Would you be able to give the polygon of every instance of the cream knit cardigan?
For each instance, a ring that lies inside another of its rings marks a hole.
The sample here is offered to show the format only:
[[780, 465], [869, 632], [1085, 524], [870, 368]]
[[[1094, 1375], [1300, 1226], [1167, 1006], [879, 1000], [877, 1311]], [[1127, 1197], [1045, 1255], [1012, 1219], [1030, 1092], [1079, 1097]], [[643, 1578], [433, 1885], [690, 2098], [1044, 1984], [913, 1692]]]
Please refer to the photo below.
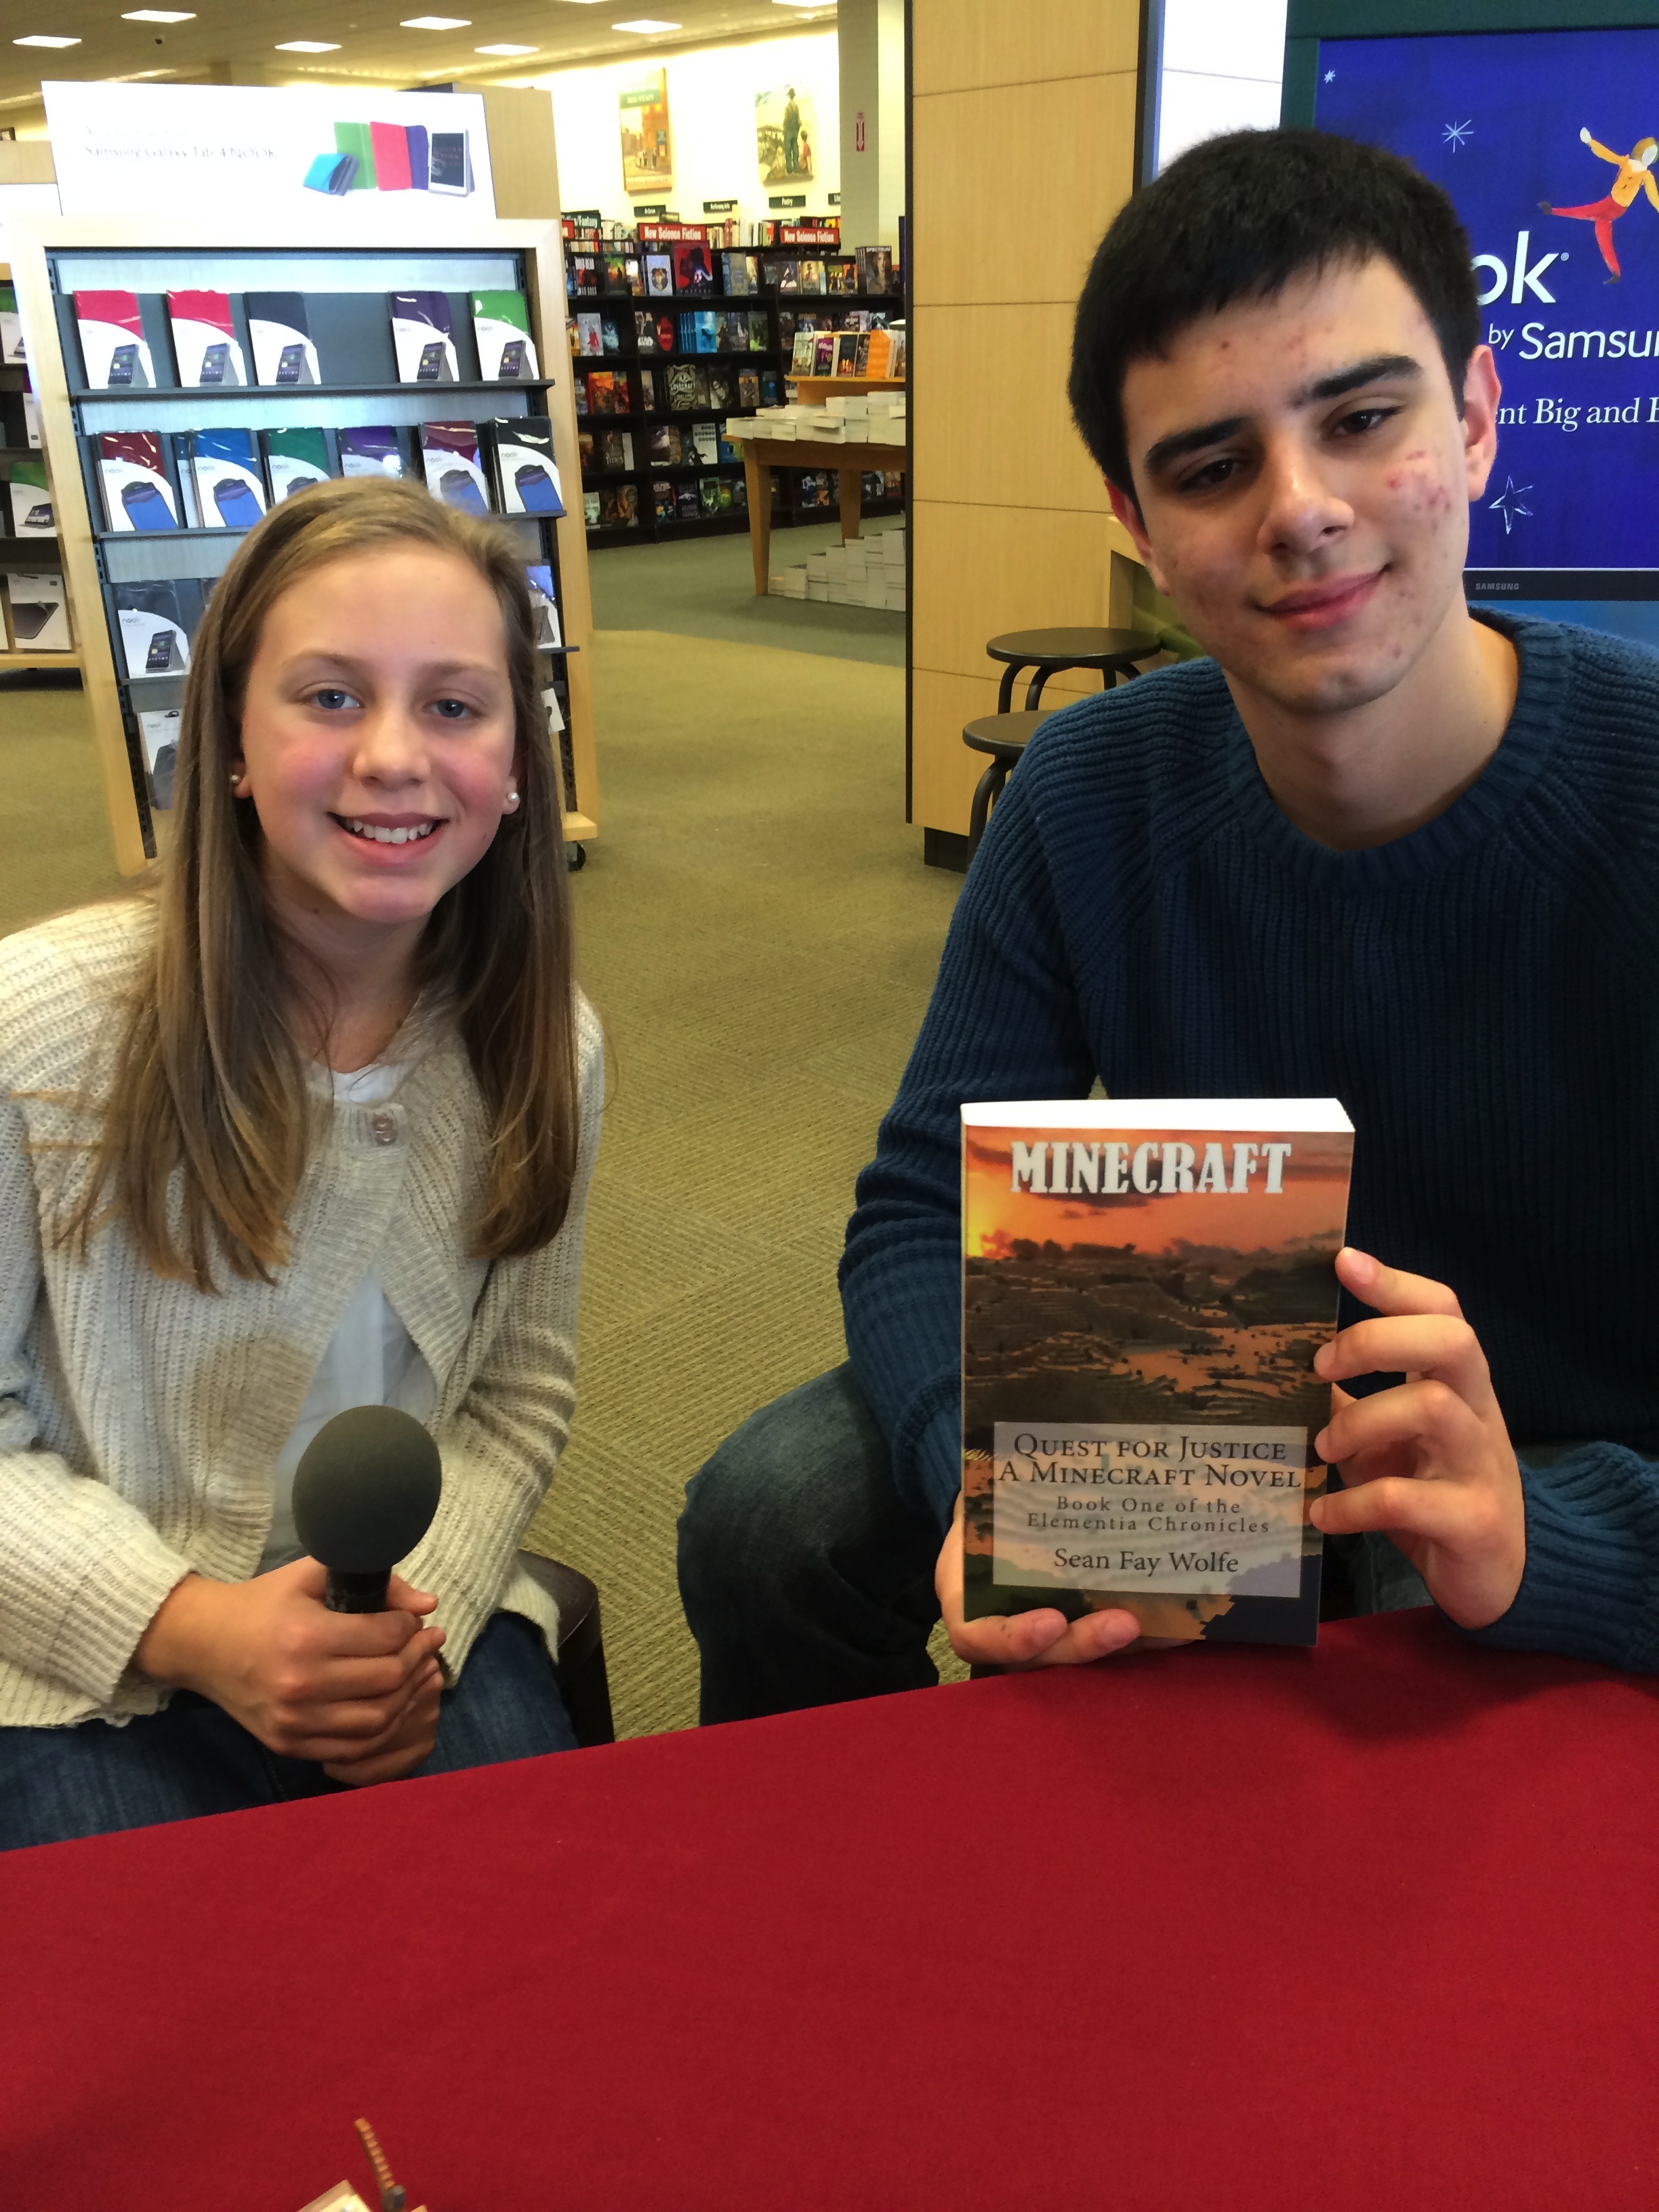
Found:
[[598, 1139], [603, 1085], [601, 1032], [585, 1001], [580, 1016], [580, 1126], [577, 1179], [561, 1234], [534, 1255], [490, 1263], [465, 1256], [467, 1226], [478, 1200], [485, 1134], [482, 1103], [459, 1040], [440, 1033], [385, 1105], [337, 1108], [317, 1142], [290, 1214], [293, 1259], [271, 1285], [229, 1277], [217, 1295], [155, 1278], [119, 1224], [103, 1229], [81, 1261], [43, 1236], [43, 1194], [75, 1154], [47, 1149], [84, 1138], [64, 1100], [86, 1085], [94, 1097], [151, 926], [147, 908], [127, 902], [87, 909], [0, 940], [0, 1725], [65, 1725], [94, 1716], [116, 1722], [160, 1709], [168, 1695], [129, 1664], [145, 1626], [188, 1571], [232, 1582], [253, 1573], [268, 1536], [273, 1464], [298, 1418], [320, 1357], [351, 1297], [371, 1267], [434, 1375], [438, 1395], [428, 1425], [442, 1453], [443, 1498], [432, 1528], [400, 1571], [438, 1598], [451, 1680], [493, 1609], [520, 1612], [556, 1638], [556, 1609], [514, 1558], [566, 1440], [574, 1403], [574, 1338], [585, 1200]]

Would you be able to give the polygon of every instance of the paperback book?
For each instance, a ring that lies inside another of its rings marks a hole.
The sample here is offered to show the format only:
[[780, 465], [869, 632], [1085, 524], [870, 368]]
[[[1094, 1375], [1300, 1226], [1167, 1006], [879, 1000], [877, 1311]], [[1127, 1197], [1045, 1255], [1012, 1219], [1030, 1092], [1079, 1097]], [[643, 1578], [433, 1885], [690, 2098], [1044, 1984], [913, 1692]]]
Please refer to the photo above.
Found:
[[482, 290], [472, 293], [471, 302], [474, 331], [479, 358], [481, 377], [485, 380], [533, 380], [540, 376], [537, 351], [530, 332], [527, 307], [524, 294], [516, 290]]
[[647, 252], [645, 257], [646, 289], [647, 295], [653, 297], [665, 297], [671, 295], [674, 288], [672, 258], [668, 253], [660, 252]]
[[706, 245], [699, 244], [676, 244], [672, 249], [676, 290], [683, 292], [689, 291], [707, 292], [713, 290], [714, 276], [709, 251]]
[[442, 502], [465, 512], [481, 514], [490, 511], [489, 493], [478, 428], [474, 422], [427, 422], [420, 426], [419, 435], [426, 488]]
[[249, 292], [244, 298], [256, 380], [258, 385], [289, 387], [319, 384], [322, 381], [316, 347], [311, 339], [304, 295], [296, 292]]
[[1326, 1480], [1311, 1441], [1329, 1415], [1329, 1389], [1313, 1375], [1312, 1358], [1334, 1330], [1338, 1292], [1333, 1262], [1344, 1237], [1352, 1127], [1334, 1099], [1064, 1101], [963, 1107], [964, 1594], [968, 1618], [1054, 1607], [1070, 1617], [1118, 1607], [1135, 1613], [1146, 1634], [1189, 1640], [1313, 1644], [1317, 1632], [1322, 1547], [1307, 1511]]
[[229, 295], [220, 291], [176, 289], [167, 293], [169, 324], [179, 386], [210, 389], [246, 386], [245, 356], [235, 335]]
[[748, 314], [748, 349], [752, 352], [763, 352], [769, 349], [769, 337], [766, 315], [764, 310], [749, 310]]
[[[592, 415], [613, 415], [618, 411], [618, 373], [606, 370], [590, 371], [586, 380], [587, 392], [587, 412]], [[625, 404], [620, 411], [626, 411]]]
[[586, 357], [601, 356], [605, 349], [601, 316], [597, 311], [579, 311], [574, 319], [578, 353]]
[[564, 514], [558, 471], [554, 459], [553, 426], [550, 417], [525, 416], [495, 419], [493, 427], [493, 444], [500, 509], [502, 513], [544, 514], [556, 518]]
[[273, 505], [279, 502], [311, 483], [329, 481], [330, 471], [326, 444], [322, 429], [313, 428], [266, 429], [260, 434]]
[[146, 532], [176, 530], [179, 526], [178, 508], [167, 460], [163, 434], [154, 431], [130, 430], [100, 434], [94, 441], [107, 527], [111, 532]]
[[642, 368], [637, 371], [641, 409], [647, 413], [656, 411], [658, 404], [655, 374], [651, 368]]
[[135, 292], [119, 289], [76, 291], [72, 296], [88, 389], [129, 390], [155, 387], [155, 380], [151, 349], [143, 336], [138, 301]]
[[679, 428], [671, 424], [654, 424], [649, 428], [647, 434], [648, 462], [653, 466], [674, 466], [679, 464], [681, 457], [681, 442]]
[[391, 294], [392, 328], [399, 381], [426, 384], [458, 382], [459, 365], [453, 338], [450, 304], [447, 295], [434, 289]]
[[655, 479], [652, 485], [653, 512], [654, 521], [669, 522], [676, 520], [675, 488], [672, 481], [665, 479]]

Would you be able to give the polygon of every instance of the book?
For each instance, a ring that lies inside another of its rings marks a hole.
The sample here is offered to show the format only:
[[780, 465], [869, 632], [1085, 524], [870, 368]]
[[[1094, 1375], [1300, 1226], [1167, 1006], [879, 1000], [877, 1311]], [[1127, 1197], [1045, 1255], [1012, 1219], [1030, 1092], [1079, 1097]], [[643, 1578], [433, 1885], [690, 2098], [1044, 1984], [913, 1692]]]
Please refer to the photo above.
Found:
[[135, 429], [98, 434], [94, 441], [107, 527], [112, 532], [139, 532], [176, 530], [179, 526], [178, 508], [166, 457], [166, 439], [158, 432]]
[[651, 252], [645, 255], [645, 280], [647, 295], [653, 297], [665, 297], [672, 295], [674, 288], [673, 271], [671, 256], [665, 252]]
[[399, 382], [425, 384], [458, 382], [459, 363], [453, 338], [451, 307], [447, 293], [428, 289], [391, 294], [390, 300], [392, 335]]
[[573, 375], [573, 393], [575, 415], [580, 417], [587, 416], [590, 411], [590, 406], [586, 377], [580, 373]]
[[61, 572], [24, 572], [14, 570], [3, 574], [12, 636], [17, 648], [70, 651], [72, 647], [65, 586]]
[[653, 515], [655, 521], [668, 522], [676, 520], [675, 487], [670, 480], [656, 479], [652, 485]]
[[567, 257], [567, 289], [571, 295], [593, 295], [598, 290], [597, 259], [592, 252], [573, 252]]
[[730, 252], [722, 256], [726, 294], [736, 296], [752, 295], [758, 292], [761, 280], [759, 261], [754, 253]]
[[732, 372], [723, 368], [710, 368], [708, 374], [709, 406], [724, 413], [732, 409], [736, 382]]
[[265, 489], [252, 434], [247, 429], [220, 428], [185, 433], [181, 447], [189, 470], [196, 527], [250, 529], [265, 511]]
[[828, 289], [823, 261], [817, 258], [804, 258], [798, 264], [799, 288], [803, 294], [824, 294]]
[[297, 292], [251, 292], [243, 295], [257, 384], [288, 387], [322, 383], [318, 352], [310, 337], [304, 295]]
[[708, 247], [702, 243], [683, 244], [671, 247], [676, 291], [712, 291], [714, 276]]
[[737, 379], [737, 405], [741, 410], [753, 410], [760, 404], [760, 380], [757, 373], [751, 370], [739, 371]]
[[799, 261], [792, 258], [783, 259], [778, 264], [775, 280], [776, 289], [781, 293], [796, 294], [802, 289], [800, 278], [800, 266]]
[[607, 292], [620, 293], [629, 291], [624, 255], [619, 250], [604, 254], [602, 262], [603, 274], [603, 289]]
[[143, 752], [149, 799], [152, 807], [158, 811], [171, 811], [174, 798], [174, 779], [182, 716], [179, 708], [140, 711], [137, 719]]
[[781, 380], [776, 371], [764, 370], [760, 373], [760, 404], [763, 406], [774, 406], [781, 404]]
[[824, 263], [827, 291], [832, 295], [854, 295], [858, 289], [856, 260], [848, 258], [828, 260]]
[[700, 515], [706, 517], [716, 515], [720, 512], [720, 481], [717, 477], [704, 477], [698, 479], [697, 489]]
[[143, 334], [137, 294], [122, 289], [76, 291], [73, 296], [86, 385], [88, 389], [130, 390], [155, 387], [155, 380], [152, 355]]
[[598, 441], [599, 466], [614, 473], [632, 466], [631, 441], [624, 433], [611, 428], [599, 434]]
[[666, 404], [670, 410], [678, 411], [688, 410], [697, 404], [695, 365], [685, 362], [673, 362], [667, 368], [665, 379]]
[[526, 574], [536, 627], [536, 641], [538, 645], [562, 647], [562, 638], [552, 569], [550, 564], [526, 564]]
[[811, 374], [821, 377], [831, 375], [834, 372], [836, 344], [836, 333], [829, 331], [819, 331], [811, 334], [814, 350]]
[[717, 442], [717, 459], [723, 463], [741, 462], [743, 456], [738, 446], [727, 435], [727, 427], [724, 422], [716, 426], [719, 432]]
[[8, 488], [11, 536], [17, 538], [56, 538], [57, 526], [44, 463], [21, 460], [9, 463], [9, 483]]
[[681, 456], [680, 434], [678, 428], [671, 424], [651, 425], [647, 433], [647, 453], [648, 463], [656, 466], [678, 465]]
[[855, 249], [854, 259], [858, 277], [858, 289], [866, 295], [885, 295], [892, 289], [892, 258], [890, 248], [880, 246], [866, 246]]
[[210, 389], [246, 386], [246, 360], [235, 335], [229, 295], [212, 290], [174, 289], [166, 295], [179, 385], [186, 387]]
[[637, 370], [641, 410], [647, 413], [655, 411], [658, 406], [655, 374], [650, 368]]
[[674, 318], [666, 313], [658, 315], [656, 325], [656, 343], [658, 350], [664, 353], [672, 353], [676, 349], [676, 329]]
[[584, 520], [586, 527], [599, 527], [601, 519], [601, 506], [600, 495], [596, 491], [584, 493], [583, 499]]
[[495, 471], [499, 510], [505, 514], [543, 514], [556, 518], [564, 514], [559, 474], [554, 457], [553, 427], [550, 417], [527, 416], [496, 417], [491, 425], [491, 456]]
[[763, 310], [749, 310], [748, 314], [748, 350], [752, 351], [767, 351], [769, 348], [769, 337], [767, 315]]
[[530, 328], [526, 295], [516, 290], [477, 290], [471, 295], [471, 311], [482, 380], [504, 381], [533, 380], [539, 377], [538, 358]]
[[599, 522], [603, 528], [618, 526], [623, 520], [619, 507], [617, 490], [613, 487], [605, 487], [599, 493]]
[[619, 353], [622, 349], [620, 325], [615, 316], [601, 316], [601, 349], [607, 354]]
[[650, 309], [635, 309], [635, 313], [636, 350], [655, 350], [657, 346], [657, 316]]
[[420, 426], [419, 437], [424, 479], [428, 490], [444, 503], [472, 514], [486, 514], [490, 508], [489, 490], [478, 428], [475, 423], [428, 422]]
[[844, 331], [836, 335], [834, 343], [834, 374], [839, 376], [850, 376], [857, 374], [861, 334], [855, 331]]
[[722, 482], [729, 481], [732, 497], [732, 506], [734, 512], [747, 513], [747, 488], [745, 477], [740, 475]]
[[200, 622], [200, 588], [169, 580], [117, 583], [112, 586], [124, 663], [128, 678], [185, 674], [190, 667], [191, 628], [180, 593], [194, 597], [193, 615]]
[[592, 416], [613, 415], [617, 412], [617, 372], [597, 370], [589, 372], [586, 380], [588, 404], [586, 411]]
[[718, 434], [716, 427], [712, 422], [699, 422], [690, 425], [691, 457], [699, 464], [712, 465], [718, 461]]
[[597, 311], [580, 311], [574, 319], [577, 335], [577, 351], [584, 356], [595, 357], [602, 355], [605, 349], [601, 317]]
[[356, 426], [337, 431], [337, 444], [342, 477], [348, 477], [383, 475], [398, 478], [407, 473], [401, 444], [396, 429], [390, 426]]
[[261, 441], [272, 503], [277, 503], [310, 483], [329, 480], [330, 472], [325, 440], [321, 428], [293, 428], [263, 430]]
[[1306, 1510], [1326, 1480], [1311, 1442], [1329, 1415], [1330, 1395], [1310, 1364], [1336, 1326], [1335, 1255], [1344, 1239], [1352, 1127], [1336, 1100], [1056, 1101], [963, 1107], [964, 1605], [969, 1619], [1051, 1606], [1069, 1616], [1119, 1606], [1136, 1614], [1146, 1633], [1190, 1640], [1314, 1643], [1317, 1631], [1321, 1548]]
[[582, 431], [578, 434], [579, 467], [585, 480], [594, 467], [595, 444], [595, 433]]
[[748, 325], [746, 312], [730, 308], [720, 315], [718, 325], [718, 350], [724, 353], [748, 351]]
[[637, 525], [639, 518], [638, 491], [636, 485], [626, 483], [617, 487], [616, 495], [617, 505], [617, 520], [623, 525]]
[[700, 510], [697, 487], [694, 480], [687, 479], [679, 483], [676, 490], [677, 519], [683, 520], [697, 519]]
[[811, 331], [797, 328], [794, 335], [791, 352], [790, 372], [796, 376], [812, 374], [815, 357], [815, 335]]

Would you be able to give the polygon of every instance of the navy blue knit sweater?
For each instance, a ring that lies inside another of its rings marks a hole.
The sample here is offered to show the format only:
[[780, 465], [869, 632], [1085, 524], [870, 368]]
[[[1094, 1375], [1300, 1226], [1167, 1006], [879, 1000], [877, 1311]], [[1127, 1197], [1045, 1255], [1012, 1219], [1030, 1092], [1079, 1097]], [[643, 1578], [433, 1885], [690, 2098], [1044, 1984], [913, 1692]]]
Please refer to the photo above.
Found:
[[1044, 726], [1005, 792], [957, 904], [933, 1000], [872, 1163], [860, 1177], [841, 1273], [848, 1347], [864, 1389], [891, 1444], [901, 1493], [945, 1527], [959, 1484], [959, 1105], [965, 1101], [1085, 1096], [1097, 1075], [1115, 1097], [1337, 1096], [1357, 1128], [1349, 1240], [1389, 1263], [1450, 1284], [1481, 1340], [1525, 1474], [1528, 1560], [1520, 1595], [1486, 1640], [1659, 1670], [1659, 1469], [1644, 1455], [1659, 1449], [1659, 658], [1603, 635], [1547, 623], [1514, 623], [1520, 690], [1504, 741], [1473, 787], [1433, 822], [1381, 848], [1340, 854], [1310, 841], [1275, 806], [1217, 666], [1204, 661], [1158, 672], [1073, 707]]

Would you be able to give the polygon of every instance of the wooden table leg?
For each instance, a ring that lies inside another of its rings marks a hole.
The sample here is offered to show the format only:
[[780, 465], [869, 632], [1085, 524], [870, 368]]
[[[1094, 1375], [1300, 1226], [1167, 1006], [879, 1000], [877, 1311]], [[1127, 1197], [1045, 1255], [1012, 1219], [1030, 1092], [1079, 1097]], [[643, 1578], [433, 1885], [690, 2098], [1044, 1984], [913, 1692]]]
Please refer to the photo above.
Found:
[[769, 592], [770, 517], [770, 468], [763, 465], [751, 443], [746, 443], [743, 453], [756, 595], [765, 596]]
[[840, 501], [841, 532], [842, 542], [861, 537], [861, 483], [863, 471], [860, 468], [842, 467], [838, 471]]

